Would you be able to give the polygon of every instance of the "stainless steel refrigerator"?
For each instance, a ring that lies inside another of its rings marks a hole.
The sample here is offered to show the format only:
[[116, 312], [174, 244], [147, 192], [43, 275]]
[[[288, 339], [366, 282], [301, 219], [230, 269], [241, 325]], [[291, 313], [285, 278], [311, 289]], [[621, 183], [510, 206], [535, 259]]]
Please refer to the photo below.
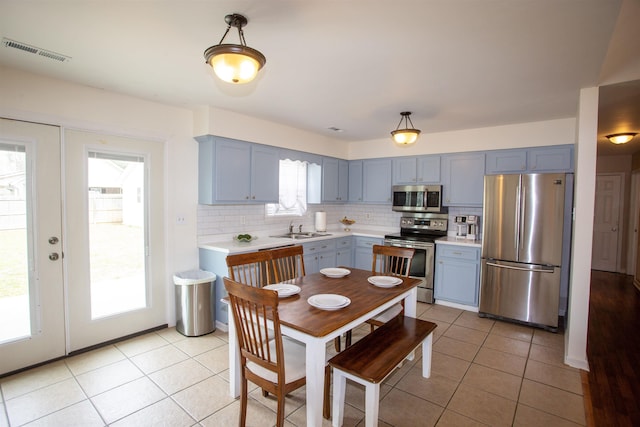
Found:
[[573, 176], [569, 174], [522, 174], [485, 176], [484, 190], [481, 281], [480, 305], [479, 310], [480, 315], [514, 320], [557, 331], [560, 310], [561, 284], [564, 277], [568, 284], [568, 275], [563, 273], [563, 261], [568, 265], [568, 254], [567, 221], [567, 210], [571, 205], [566, 198], [572, 191], [567, 192], [567, 180], [572, 188]]

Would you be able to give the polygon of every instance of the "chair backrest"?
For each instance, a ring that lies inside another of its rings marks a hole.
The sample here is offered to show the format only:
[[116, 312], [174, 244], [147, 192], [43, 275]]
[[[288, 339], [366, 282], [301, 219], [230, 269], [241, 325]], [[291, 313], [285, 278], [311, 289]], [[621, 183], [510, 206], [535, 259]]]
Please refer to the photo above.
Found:
[[233, 280], [244, 284], [256, 287], [261, 287], [270, 283], [274, 283], [272, 279], [273, 274], [271, 270], [270, 261], [271, 257], [268, 251], [256, 251], [254, 252], [230, 255], [226, 257], [226, 261], [228, 268], [229, 277]]
[[411, 263], [416, 249], [392, 246], [374, 245], [373, 250], [372, 272], [375, 273], [409, 277]]
[[276, 281], [279, 282], [300, 277], [305, 275], [305, 269], [303, 255], [303, 247], [300, 245], [293, 246], [276, 249], [268, 251], [271, 257], [272, 267]]
[[229, 296], [230, 306], [234, 321], [240, 351], [242, 360], [253, 362], [263, 368], [276, 373], [278, 379], [284, 381], [284, 352], [278, 312], [278, 295], [276, 291], [258, 288], [237, 282], [225, 277], [224, 284]]

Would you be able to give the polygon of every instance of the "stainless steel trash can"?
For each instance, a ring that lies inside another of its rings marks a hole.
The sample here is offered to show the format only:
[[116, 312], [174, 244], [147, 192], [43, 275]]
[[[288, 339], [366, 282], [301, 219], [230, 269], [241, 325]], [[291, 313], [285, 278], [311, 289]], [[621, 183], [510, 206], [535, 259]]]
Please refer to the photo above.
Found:
[[174, 274], [176, 306], [176, 330], [180, 333], [186, 336], [198, 336], [210, 333], [215, 330], [215, 306], [212, 302], [215, 295], [215, 285], [216, 275], [210, 272], [201, 270], [193, 270]]

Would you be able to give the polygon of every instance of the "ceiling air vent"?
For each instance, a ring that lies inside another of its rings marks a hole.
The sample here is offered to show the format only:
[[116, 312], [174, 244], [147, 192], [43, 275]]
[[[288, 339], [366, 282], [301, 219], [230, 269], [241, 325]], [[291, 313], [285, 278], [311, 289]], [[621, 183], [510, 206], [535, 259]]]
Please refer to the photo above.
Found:
[[38, 55], [47, 58], [61, 62], [67, 62], [71, 60], [71, 57], [47, 50], [9, 39], [3, 37], [2, 44], [4, 47], [17, 49], [25, 52]]

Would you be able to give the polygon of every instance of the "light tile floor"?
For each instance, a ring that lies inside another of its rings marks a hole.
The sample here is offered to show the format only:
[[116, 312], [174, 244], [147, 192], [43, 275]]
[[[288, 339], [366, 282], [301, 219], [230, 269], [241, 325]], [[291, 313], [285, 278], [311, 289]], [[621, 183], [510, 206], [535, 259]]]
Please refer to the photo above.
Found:
[[[430, 379], [421, 378], [419, 353], [413, 362], [407, 362], [387, 379], [381, 390], [380, 426], [561, 426], [586, 425], [580, 371], [562, 364], [564, 336], [522, 326], [480, 318], [474, 313], [437, 305], [418, 304], [418, 317], [438, 323], [434, 338], [432, 375]], [[135, 426], [154, 425], [177, 426], [237, 426], [239, 402], [228, 396], [227, 333], [218, 331], [204, 337], [186, 338], [171, 328], [149, 334], [0, 379], [0, 426]], [[275, 424], [275, 401], [253, 388], [250, 394], [248, 426], [271, 426]], [[348, 384], [345, 426], [364, 426], [364, 390], [355, 384]], [[286, 426], [305, 426], [305, 387], [289, 395], [286, 404]], [[367, 333], [369, 326], [363, 325], [354, 332], [354, 340]]]

